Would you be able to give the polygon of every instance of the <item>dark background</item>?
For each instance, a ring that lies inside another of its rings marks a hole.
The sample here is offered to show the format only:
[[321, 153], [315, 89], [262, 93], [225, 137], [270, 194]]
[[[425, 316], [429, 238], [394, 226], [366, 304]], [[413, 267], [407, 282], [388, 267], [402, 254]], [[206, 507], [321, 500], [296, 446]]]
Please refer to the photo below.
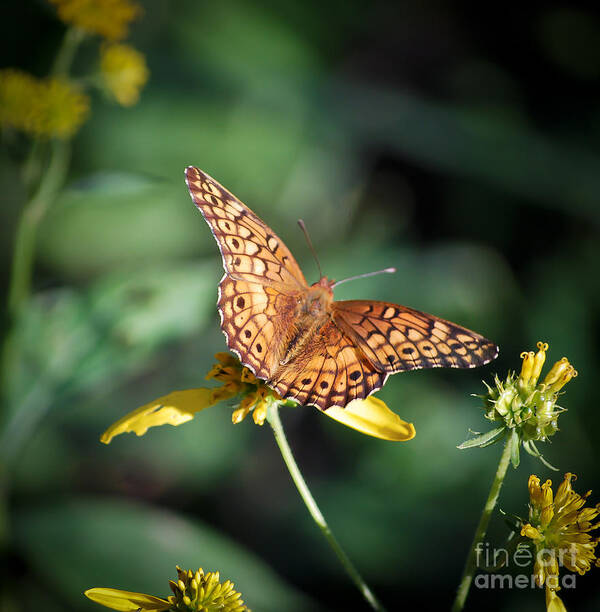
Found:
[[[399, 273], [343, 285], [336, 297], [384, 299], [432, 312], [481, 332], [501, 345], [499, 360], [477, 371], [421, 371], [392, 377], [378, 396], [418, 430], [413, 442], [393, 443], [367, 438], [308, 408], [284, 410], [282, 419], [302, 470], [334, 532], [387, 608], [448, 609], [502, 448], [456, 450], [471, 430], [488, 430], [475, 394], [483, 392], [481, 381], [520, 367], [519, 353], [549, 341], [549, 366], [565, 354], [580, 373], [559, 403], [570, 410], [559, 418], [560, 432], [540, 450], [560, 471], [555, 474], [526, 454], [518, 471], [510, 469], [498, 506], [507, 512], [526, 517], [528, 474], [560, 481], [567, 470], [578, 474], [577, 491], [593, 489], [592, 504], [600, 500], [597, 433], [597, 334], [600, 195], [600, 16], [593, 2], [530, 2], [523, 6], [433, 2], [144, 2], [145, 16], [133, 26], [131, 40], [146, 56], [152, 76], [139, 104], [128, 110], [94, 99], [91, 118], [76, 138], [68, 185], [40, 227], [34, 297], [17, 335], [24, 357], [9, 377], [8, 419], [19, 408], [31, 415], [11, 446], [8, 560], [3, 597], [15, 609], [94, 610], [80, 594], [86, 587], [107, 586], [164, 595], [175, 565], [217, 571], [235, 582], [253, 610], [367, 609], [309, 518], [289, 478], [268, 427], [256, 428], [250, 419], [233, 428], [227, 406], [215, 406], [184, 427], [152, 429], [143, 439], [124, 435], [105, 447], [97, 440], [104, 429], [128, 411], [172, 390], [202, 386], [215, 352], [225, 349], [215, 307], [216, 285], [223, 272], [215, 243], [184, 188], [183, 168], [193, 163], [207, 171], [256, 211], [289, 245], [312, 283], [317, 270], [295, 221], [306, 220], [326, 275], [336, 278], [395, 265]], [[49, 4], [25, 1], [4, 6], [0, 40], [3, 66], [17, 66], [43, 77], [64, 32]], [[15, 223], [24, 199], [15, 156], [3, 149], [0, 168], [3, 272], [7, 280]], [[472, 590], [468, 610], [544, 610], [541, 589]], [[586, 575], [562, 596], [569, 610], [597, 610], [597, 576]], [[501, 547], [508, 529], [496, 515], [488, 538]], [[84, 46], [75, 68], [84, 69], [95, 47]]]

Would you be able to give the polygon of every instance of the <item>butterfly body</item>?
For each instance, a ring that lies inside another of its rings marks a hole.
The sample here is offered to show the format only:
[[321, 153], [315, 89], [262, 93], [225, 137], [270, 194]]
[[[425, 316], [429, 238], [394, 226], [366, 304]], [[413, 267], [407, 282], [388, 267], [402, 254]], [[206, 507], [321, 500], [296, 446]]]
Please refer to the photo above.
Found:
[[186, 180], [193, 200], [209, 225], [221, 252], [225, 273], [219, 284], [218, 307], [227, 344], [246, 366], [284, 397], [325, 410], [331, 406], [343, 406], [355, 399], [362, 399], [383, 386], [389, 374], [415, 369], [440, 367], [471, 368], [487, 363], [497, 356], [498, 348], [492, 342], [463, 327], [431, 315], [396, 304], [367, 300], [334, 301], [333, 281], [324, 276], [310, 286], [288, 248], [265, 223], [219, 183], [197, 168], [187, 167]]
[[279, 360], [279, 365], [284, 366], [294, 359], [298, 354], [302, 352], [307, 341], [316, 334], [320, 333], [323, 327], [332, 320], [333, 291], [331, 287], [332, 281], [328, 281], [326, 277], [322, 277], [321, 280], [309, 287], [306, 292], [301, 292], [297, 298], [297, 307], [292, 320], [294, 321], [283, 345], [284, 349]]

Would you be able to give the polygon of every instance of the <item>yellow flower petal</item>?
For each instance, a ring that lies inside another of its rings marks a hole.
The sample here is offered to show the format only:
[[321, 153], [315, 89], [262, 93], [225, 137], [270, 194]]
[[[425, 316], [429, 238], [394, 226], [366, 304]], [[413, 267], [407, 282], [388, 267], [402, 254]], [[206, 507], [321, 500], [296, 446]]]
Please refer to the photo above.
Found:
[[547, 587], [546, 588], [546, 600], [547, 612], [567, 612], [565, 607], [560, 597], [556, 593], [555, 591]]
[[546, 352], [549, 347], [547, 343], [541, 342], [537, 342], [538, 351], [535, 356], [532, 374], [532, 380], [533, 384], [537, 384], [542, 369], [546, 359]]
[[266, 419], [268, 406], [267, 402], [263, 401], [259, 401], [253, 411], [253, 419], [256, 425], [262, 426]]
[[552, 480], [548, 480], [541, 486], [542, 496], [543, 497], [540, 521], [541, 519], [541, 525], [544, 529], [550, 522], [554, 515], [553, 497], [552, 484]]
[[541, 535], [538, 529], [529, 524], [527, 524], [522, 527], [521, 532], [521, 536], [529, 537], [534, 540], [541, 538]]
[[150, 612], [157, 612], [166, 610], [171, 606], [170, 602], [164, 599], [141, 593], [131, 592], [108, 588], [94, 588], [86, 590], [84, 594], [91, 600], [106, 607], [123, 612], [135, 612], [139, 611]]
[[175, 391], [169, 394], [158, 398], [133, 411], [109, 427], [100, 438], [101, 442], [108, 444], [117, 435], [124, 433], [132, 432], [139, 436], [144, 435], [150, 427], [168, 424], [176, 426], [192, 420], [197, 412], [215, 403], [212, 389], [199, 388], [180, 391]]
[[232, 422], [234, 425], [239, 423], [243, 421], [248, 414], [250, 409], [246, 407], [242, 407], [235, 410], [232, 414]]
[[519, 378], [520, 382], [525, 386], [529, 384], [532, 378], [534, 373], [535, 355], [532, 351], [520, 353], [523, 360], [521, 372]]
[[530, 475], [528, 483], [528, 487], [530, 496], [530, 500], [533, 505], [537, 508], [541, 508], [543, 503], [543, 499], [540, 486], [540, 479], [534, 475]]
[[345, 408], [333, 407], [327, 409], [324, 414], [345, 425], [370, 436], [392, 441], [406, 441], [412, 439], [415, 435], [415, 430], [412, 424], [404, 421], [396, 414], [390, 410], [382, 400], [371, 396], [363, 400], [355, 400], [349, 403]]

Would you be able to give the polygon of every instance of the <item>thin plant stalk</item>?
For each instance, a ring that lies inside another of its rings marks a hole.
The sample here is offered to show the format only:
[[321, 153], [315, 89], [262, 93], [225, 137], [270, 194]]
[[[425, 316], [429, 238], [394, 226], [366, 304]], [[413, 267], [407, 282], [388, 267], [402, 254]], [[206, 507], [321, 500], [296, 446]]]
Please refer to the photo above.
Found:
[[74, 27], [70, 27], [66, 31], [61, 45], [54, 60], [51, 71], [51, 75], [56, 76], [65, 76], [69, 73], [77, 50], [79, 46], [84, 39], [86, 35], [84, 30]]
[[36, 192], [26, 204], [19, 219], [16, 233], [9, 291], [8, 305], [10, 314], [16, 318], [22, 307], [29, 297], [37, 231], [40, 222], [62, 186], [67, 174], [70, 158], [70, 145], [67, 141], [55, 140], [51, 144], [51, 150], [48, 166], [42, 177]]
[[277, 443], [285, 463], [296, 486], [309, 512], [349, 576], [373, 610], [383, 611], [384, 609], [351, 561], [333, 534], [308, 487], [294, 458], [283, 429], [278, 410], [279, 405], [275, 402], [269, 406], [267, 419], [273, 431]]
[[[25, 205], [19, 219], [16, 233], [8, 296], [8, 311], [13, 320], [17, 317], [23, 305], [29, 297], [34, 259], [37, 229], [41, 220], [56, 197], [66, 178], [70, 160], [70, 145], [68, 141], [56, 139], [50, 142], [49, 158], [44, 168], [44, 148], [37, 138], [32, 144], [30, 154], [24, 165], [23, 178], [28, 186], [39, 176], [39, 183], [33, 194]], [[70, 71], [77, 50], [85, 37], [85, 31], [72, 27], [66, 30], [62, 43], [57, 52], [50, 74], [57, 77], [66, 77]]]
[[463, 609], [475, 574], [477, 570], [477, 550], [485, 537], [491, 516], [496, 505], [503, 482], [510, 462], [513, 445], [519, 443], [518, 438], [508, 435], [504, 447], [489, 494], [480, 517], [458, 589], [457, 594], [452, 607], [452, 612], [459, 612]]

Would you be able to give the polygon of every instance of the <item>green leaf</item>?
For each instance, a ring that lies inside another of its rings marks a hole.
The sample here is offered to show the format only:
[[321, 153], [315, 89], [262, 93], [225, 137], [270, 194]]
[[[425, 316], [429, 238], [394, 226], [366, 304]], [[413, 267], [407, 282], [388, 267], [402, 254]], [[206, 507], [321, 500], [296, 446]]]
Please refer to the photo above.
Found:
[[511, 445], [511, 455], [510, 459], [514, 469], [518, 468], [520, 461], [520, 440], [516, 430], [513, 429], [511, 435], [509, 442]]
[[461, 450], [474, 447], [483, 447], [488, 446], [498, 441], [504, 433], [506, 429], [503, 425], [473, 438], [469, 439], [457, 446], [457, 448]]
[[206, 571], [220, 571], [222, 580], [231, 579], [250, 607], [257, 610], [278, 612], [317, 609], [316, 604], [287, 584], [260, 559], [227, 537], [200, 522], [192, 522], [167, 510], [124, 501], [99, 499], [81, 499], [30, 508], [17, 513], [15, 537], [18, 548], [43, 579], [54, 586], [73, 606], [82, 607], [83, 591], [95, 587], [119, 588], [163, 597], [170, 594], [168, 580], [176, 577], [175, 564], [187, 569], [202, 568]]
[[527, 453], [540, 460], [545, 466], [554, 471], [560, 471], [548, 462], [539, 451], [533, 440], [531, 440], [524, 443], [523, 446]]

